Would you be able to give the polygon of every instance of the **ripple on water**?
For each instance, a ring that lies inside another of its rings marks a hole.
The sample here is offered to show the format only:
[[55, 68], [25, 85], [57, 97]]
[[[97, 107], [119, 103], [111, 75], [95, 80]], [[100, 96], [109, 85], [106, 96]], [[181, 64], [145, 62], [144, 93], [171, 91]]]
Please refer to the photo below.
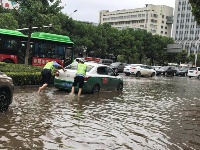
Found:
[[122, 93], [114, 91], [110, 92], [102, 92], [98, 94], [84, 94], [80, 98], [68, 96], [68, 93], [64, 91], [57, 91], [53, 88], [49, 88], [46, 94], [37, 95], [37, 89], [30, 89], [16, 90], [14, 96], [14, 100], [9, 111], [5, 114], [0, 116], [1, 123], [0, 128], [0, 135], [4, 135], [0, 139], [0, 147], [6, 149], [18, 149], [22, 148], [27, 149], [78, 149], [82, 150], [105, 149], [142, 149], [146, 150], [153, 149], [198, 149], [199, 145], [200, 130], [199, 121], [200, 116], [199, 114], [200, 102], [198, 98], [200, 96], [198, 80], [183, 78], [172, 78], [164, 77], [146, 78], [124, 77], [124, 89]]

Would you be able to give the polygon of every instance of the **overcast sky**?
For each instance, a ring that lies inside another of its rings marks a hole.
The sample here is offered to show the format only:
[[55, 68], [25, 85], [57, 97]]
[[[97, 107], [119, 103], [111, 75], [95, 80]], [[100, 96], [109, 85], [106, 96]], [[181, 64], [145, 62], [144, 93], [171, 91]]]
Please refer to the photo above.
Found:
[[[175, 6], [175, 0], [62, 0], [63, 6], [65, 3], [65, 6], [63, 10], [63, 13], [65, 13], [69, 15], [75, 20], [83, 21], [87, 21], [97, 23], [99, 22], [99, 11], [102, 10], [107, 10], [112, 11], [126, 9], [132, 9], [145, 7], [145, 4], [164, 5], [166, 5], [174, 8]], [[75, 12], [73, 11], [78, 10]]]

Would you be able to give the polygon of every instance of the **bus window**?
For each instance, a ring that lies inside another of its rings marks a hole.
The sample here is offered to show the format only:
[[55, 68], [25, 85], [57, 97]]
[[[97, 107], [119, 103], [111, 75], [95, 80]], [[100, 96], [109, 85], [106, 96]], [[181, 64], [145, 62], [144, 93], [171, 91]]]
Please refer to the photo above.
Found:
[[0, 49], [3, 45], [3, 41], [0, 37]]

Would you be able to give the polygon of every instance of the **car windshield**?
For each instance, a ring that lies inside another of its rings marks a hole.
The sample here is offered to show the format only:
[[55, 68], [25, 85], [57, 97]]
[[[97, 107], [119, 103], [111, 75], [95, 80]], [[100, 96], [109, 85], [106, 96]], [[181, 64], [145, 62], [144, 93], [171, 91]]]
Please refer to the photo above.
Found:
[[166, 70], [170, 67], [168, 66], [164, 66], [159, 69], [163, 70]]
[[[79, 63], [73, 63], [65, 67], [65, 69], [76, 70], [77, 70], [78, 64]], [[86, 72], [88, 72], [95, 66], [85, 64], [87, 65]]]

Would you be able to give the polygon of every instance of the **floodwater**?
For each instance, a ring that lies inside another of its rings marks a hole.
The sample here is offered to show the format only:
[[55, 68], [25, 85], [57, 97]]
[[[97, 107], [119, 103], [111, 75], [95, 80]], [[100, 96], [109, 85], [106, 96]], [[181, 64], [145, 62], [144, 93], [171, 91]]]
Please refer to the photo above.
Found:
[[15, 89], [14, 100], [10, 107], [10, 111], [0, 115], [0, 149], [16, 150], [20, 149], [25, 150], [55, 149], [62, 150], [68, 149], [75, 150], [195, 150], [200, 149], [200, 80], [196, 79], [190, 79], [186, 77], [162, 77], [146, 78], [124, 77], [124, 88], [123, 92], [111, 91], [113, 92], [102, 92], [98, 94], [83, 94], [81, 98], [71, 97], [64, 91], [58, 91], [51, 87], [45, 94], [37, 95], [37, 88], [23, 89]]

